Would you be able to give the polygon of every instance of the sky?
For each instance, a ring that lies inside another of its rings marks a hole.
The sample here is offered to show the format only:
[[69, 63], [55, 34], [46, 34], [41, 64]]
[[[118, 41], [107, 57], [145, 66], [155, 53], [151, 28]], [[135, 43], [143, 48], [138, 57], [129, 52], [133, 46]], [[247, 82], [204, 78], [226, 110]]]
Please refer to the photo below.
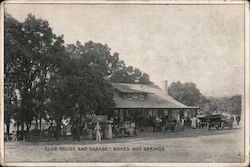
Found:
[[106, 44], [110, 47], [112, 52], [118, 52], [121, 59], [125, 61], [126, 65], [130, 65], [136, 67], [150, 75], [150, 79], [155, 83], [159, 85], [166, 79], [170, 83], [174, 81], [189, 82], [194, 82], [197, 86], [201, 93], [207, 96], [231, 96], [237, 94], [242, 94], [244, 87], [244, 5], [116, 5], [56, 4], [6, 4], [5, 8], [6, 12], [10, 14], [19, 21], [24, 21], [28, 13], [34, 14], [38, 18], [46, 19], [57, 35], [64, 34], [64, 39], [67, 44], [76, 42], [77, 40], [84, 43], [90, 40]]

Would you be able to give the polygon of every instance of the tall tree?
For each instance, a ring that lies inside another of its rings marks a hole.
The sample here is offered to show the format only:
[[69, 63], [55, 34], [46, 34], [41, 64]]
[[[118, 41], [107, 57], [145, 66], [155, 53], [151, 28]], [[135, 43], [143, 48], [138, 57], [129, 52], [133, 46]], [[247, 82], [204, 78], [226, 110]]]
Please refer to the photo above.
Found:
[[196, 85], [197, 84], [191, 83], [193, 82], [182, 83], [179, 81], [177, 82], [172, 82], [168, 89], [169, 95], [173, 97], [175, 99], [187, 105], [192, 106], [198, 105], [205, 101], [205, 98], [200, 92]]
[[135, 68], [131, 66], [126, 67], [125, 63], [122, 61], [121, 61], [117, 63], [117, 66], [111, 76], [110, 79], [112, 82], [131, 83], [148, 84], [152, 84], [152, 82], [150, 80], [149, 75], [141, 71], [137, 68]]
[[[8, 89], [5, 94], [9, 91], [17, 95], [19, 103], [16, 118], [18, 123], [20, 122], [23, 128], [26, 123], [28, 131], [33, 117], [42, 117], [42, 111], [36, 112], [35, 111], [42, 107], [48, 97], [46, 95], [47, 84], [50, 76], [54, 73], [50, 70], [54, 69], [53, 60], [58, 57], [58, 50], [61, 50], [63, 42], [62, 37], [57, 37], [53, 32], [46, 20], [38, 19], [30, 13], [22, 24], [8, 15], [5, 16], [5, 45], [6, 43], [5, 52], [5, 80], [8, 85], [15, 85]], [[10, 101], [6, 100], [6, 104]]]
[[75, 53], [72, 55], [74, 59], [81, 56], [85, 56], [85, 64], [87, 64], [91, 62], [93, 66], [98, 66], [99, 70], [112, 82], [132, 83], [151, 84], [153, 84], [152, 83], [149, 78], [148, 74], [144, 73], [137, 68], [135, 68], [131, 66], [126, 66], [124, 62], [125, 61], [123, 61], [119, 59], [119, 55], [116, 51], [114, 54], [111, 54], [111, 49], [106, 45], [104, 45], [100, 43], [96, 43], [92, 41], [87, 42], [83, 46], [78, 40], [74, 46], [74, 44], [70, 44], [67, 46], [67, 50], [72, 53]]
[[114, 60], [112, 57], [114, 56], [110, 54], [110, 49], [105, 45], [104, 45], [90, 41], [83, 45], [79, 42], [76, 43], [76, 45], [71, 45], [67, 49], [71, 56], [74, 64], [74, 68], [69, 80], [68, 80], [67, 84], [74, 85], [72, 88], [71, 93], [73, 99], [75, 99], [71, 101], [75, 103], [71, 106], [73, 106], [72, 110], [77, 110], [74, 106], [77, 106], [80, 110], [78, 115], [81, 116], [89, 112], [93, 112], [97, 114], [109, 114], [114, 106], [112, 86], [110, 84], [107, 78], [112, 72], [112, 68], [114, 68], [115, 61], [116, 53]]
[[4, 89], [4, 104], [5, 102], [4, 115], [5, 122], [7, 129], [7, 133], [9, 133], [10, 123], [10, 119], [12, 118], [16, 118], [18, 109], [17, 93], [16, 89], [18, 82], [18, 77], [16, 76], [16, 72], [21, 69], [20, 68], [20, 61], [23, 55], [23, 54], [20, 48], [21, 43], [20, 43], [22, 36], [22, 30], [21, 32], [22, 25], [15, 19], [9, 15], [5, 13], [4, 26], [4, 51], [5, 55], [4, 56], [4, 82], [5, 80]]

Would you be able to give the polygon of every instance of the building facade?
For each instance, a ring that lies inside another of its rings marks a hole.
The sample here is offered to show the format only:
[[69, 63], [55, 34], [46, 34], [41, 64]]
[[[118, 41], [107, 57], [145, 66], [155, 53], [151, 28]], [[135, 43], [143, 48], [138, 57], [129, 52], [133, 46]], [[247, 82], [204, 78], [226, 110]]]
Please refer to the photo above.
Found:
[[164, 91], [158, 86], [153, 84], [146, 85], [142, 84], [134, 84], [116, 83], [112, 83], [114, 90], [114, 100], [116, 105], [115, 108], [115, 115], [121, 122], [125, 120], [134, 120], [137, 124], [137, 126], [152, 126], [155, 118], [159, 118], [163, 122], [167, 121], [180, 120], [183, 118], [192, 117], [197, 115], [197, 108], [195, 107], [187, 106], [177, 101], [167, 94], [167, 82], [165, 82]]

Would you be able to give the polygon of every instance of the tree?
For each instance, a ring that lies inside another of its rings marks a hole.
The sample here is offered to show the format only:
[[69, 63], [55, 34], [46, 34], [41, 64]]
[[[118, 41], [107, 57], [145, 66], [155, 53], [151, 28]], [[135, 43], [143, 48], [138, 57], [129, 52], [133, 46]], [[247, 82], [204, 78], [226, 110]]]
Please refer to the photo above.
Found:
[[153, 84], [152, 83], [149, 78], [148, 74], [144, 73], [137, 68], [130, 66], [127, 67], [123, 61], [119, 59], [119, 55], [116, 51], [114, 54], [111, 54], [111, 49], [106, 45], [104, 45], [100, 43], [95, 43], [92, 41], [86, 42], [83, 46], [78, 40], [75, 45], [73, 44], [69, 44], [66, 49], [69, 52], [73, 53], [72, 57], [74, 58], [78, 58], [82, 56], [86, 57], [85, 58], [85, 65], [92, 62], [92, 66], [98, 67], [99, 70], [112, 82], [132, 83], [151, 84]]
[[241, 95], [234, 95], [236, 96], [226, 97], [210, 97], [209, 96], [207, 104], [208, 102], [210, 112], [219, 111], [225, 113], [239, 115], [241, 115]]
[[172, 82], [168, 89], [169, 95], [171, 96], [178, 101], [182, 102], [182, 103], [187, 105], [189, 106], [193, 106], [201, 104], [204, 100], [205, 102], [205, 98], [200, 92], [196, 85], [197, 84], [191, 83], [193, 82], [182, 83], [179, 81], [177, 82]]
[[[42, 111], [35, 112], [38, 108], [42, 108], [47, 98], [46, 93], [48, 80], [53, 73], [54, 67], [53, 60], [58, 57], [59, 50], [63, 51], [62, 41], [62, 37], [57, 37], [53, 32], [46, 20], [36, 19], [34, 15], [29, 14], [23, 24], [17, 21], [7, 14], [5, 17], [5, 58], [5, 81], [7, 81], [8, 85], [13, 85], [12, 87], [6, 88], [6, 92], [10, 91], [13, 97], [16, 95], [18, 100], [18, 108], [16, 111], [16, 121], [21, 123], [23, 129], [25, 123], [28, 130], [34, 117], [39, 118], [43, 115]], [[11, 101], [6, 99], [6, 104]], [[7, 93], [5, 93], [6, 97]]]
[[[151, 83], [147, 74], [142, 72], [138, 69], [131, 66], [127, 67], [123, 61], [119, 60], [119, 53], [111, 54], [111, 49], [106, 45], [90, 41], [84, 44], [77, 42], [66, 47], [64, 45], [63, 35], [57, 36], [53, 33], [51, 28], [46, 20], [41, 19], [29, 14], [24, 22], [19, 22], [7, 14], [5, 17], [5, 58], [4, 62], [5, 96], [5, 121], [8, 130], [10, 122], [10, 118], [14, 118], [17, 122], [17, 127], [19, 131], [19, 124], [24, 131], [24, 124], [29, 132], [32, 120], [35, 120], [38, 128], [38, 120], [49, 118], [50, 122], [55, 121], [59, 129], [63, 117], [68, 117], [78, 119], [88, 113], [104, 114], [111, 115], [115, 104], [113, 100], [114, 93], [110, 81], [133, 83]], [[125, 75], [118, 75], [121, 73]]]
[[110, 50], [107, 45], [103, 45], [99, 43], [94, 43], [91, 41], [83, 45], [79, 42], [76, 43], [76, 45], [72, 45], [67, 49], [72, 58], [73, 67], [71, 72], [70, 79], [66, 79], [65, 83], [71, 85], [70, 95], [73, 100], [68, 100], [72, 102], [72, 109], [70, 110], [76, 111], [75, 105], [80, 109], [78, 116], [79, 117], [89, 112], [93, 112], [97, 114], [108, 114], [112, 111], [114, 106], [113, 95], [113, 90], [111, 85], [107, 78], [112, 72], [112, 68], [114, 68], [115, 59], [117, 58], [117, 54], [114, 54], [115, 58], [111, 58]]
[[232, 114], [239, 115], [241, 115], [241, 109], [242, 111], [241, 104], [242, 106], [241, 99], [241, 95], [234, 95], [236, 96], [232, 96], [230, 99], [231, 102], [232, 100], [232, 105], [230, 110]]
[[[19, 87], [20, 95], [22, 99], [21, 106], [22, 116], [24, 116], [26, 125], [28, 130], [30, 124], [34, 117], [41, 119], [42, 116], [44, 115], [40, 109], [46, 107], [44, 104], [47, 99], [46, 90], [48, 89], [47, 84], [50, 78], [53, 74], [57, 64], [54, 60], [63, 54], [64, 50], [62, 36], [57, 37], [52, 31], [52, 29], [47, 21], [42, 19], [37, 19], [34, 15], [29, 14], [26, 19], [22, 24], [22, 30], [23, 34], [22, 43], [22, 50], [24, 50], [24, 55], [22, 63], [21, 61], [22, 72], [20, 76], [21, 83]], [[38, 112], [33, 112], [36, 110]]]
[[10, 119], [16, 117], [16, 114], [18, 110], [18, 103], [17, 98], [18, 100], [16, 89], [18, 82], [19, 81], [17, 76], [16, 75], [16, 71], [20, 70], [19, 69], [19, 63], [22, 56], [22, 52], [19, 47], [22, 35], [21, 28], [21, 24], [17, 20], [10, 16], [11, 15], [6, 14], [5, 16], [4, 23], [4, 50], [5, 54], [4, 59], [4, 78], [5, 82], [4, 87], [4, 104], [5, 102], [4, 109], [4, 119], [7, 129], [7, 133], [9, 133], [10, 121]]
[[114, 105], [113, 96], [113, 90], [110, 82], [141, 83], [147, 84], [152, 82], [149, 81], [149, 77], [146, 73], [142, 73], [139, 69], [131, 66], [126, 67], [125, 63], [119, 59], [119, 54], [117, 53], [111, 54], [111, 49], [106, 45], [101, 44], [90, 41], [82, 44], [77, 40], [76, 44], [72, 44], [68, 45], [66, 49], [71, 58], [74, 63], [72, 70], [74, 69], [74, 72], [71, 73], [70, 78], [66, 83], [71, 85], [74, 84], [74, 91], [72, 88], [70, 92], [75, 103], [70, 106], [77, 106], [81, 113], [77, 115], [83, 115], [89, 111], [93, 111], [97, 114], [110, 114], [113, 109]]
[[119, 66], [115, 69], [118, 69], [114, 71], [110, 78], [112, 82], [128, 83], [132, 83], [132, 84], [136, 83], [143, 84], [152, 84], [152, 83], [149, 78], [149, 75], [145, 73], [144, 73], [137, 68], [135, 68], [131, 66], [126, 67], [125, 63], [122, 61], [116, 65]]

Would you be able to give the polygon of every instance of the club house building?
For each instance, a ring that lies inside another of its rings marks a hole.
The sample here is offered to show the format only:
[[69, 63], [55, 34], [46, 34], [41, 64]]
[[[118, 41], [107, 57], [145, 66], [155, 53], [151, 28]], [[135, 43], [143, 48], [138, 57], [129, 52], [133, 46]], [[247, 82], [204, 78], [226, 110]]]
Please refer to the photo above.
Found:
[[191, 106], [187, 106], [177, 101], [168, 95], [168, 84], [166, 80], [164, 83], [164, 92], [159, 86], [152, 84], [134, 84], [116, 83], [112, 83], [114, 90], [115, 111], [114, 116], [119, 121], [121, 122], [125, 120], [132, 120], [136, 122], [137, 126], [142, 127], [153, 127], [153, 122], [155, 118], [160, 118], [161, 122], [168, 121], [179, 120], [185, 117], [189, 117], [196, 116], [198, 108]]

